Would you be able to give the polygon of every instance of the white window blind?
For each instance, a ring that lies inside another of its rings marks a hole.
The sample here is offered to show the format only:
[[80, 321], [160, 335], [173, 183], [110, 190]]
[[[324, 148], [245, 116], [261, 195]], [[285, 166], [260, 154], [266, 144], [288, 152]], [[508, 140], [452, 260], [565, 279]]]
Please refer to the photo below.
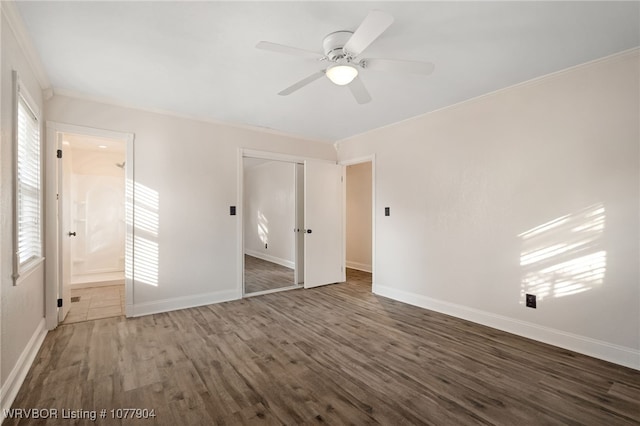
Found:
[[38, 117], [30, 106], [22, 89], [18, 83], [17, 91], [16, 150], [16, 195], [15, 199], [16, 205], [16, 236], [17, 276], [32, 262], [42, 257], [41, 194], [41, 167], [40, 134]]

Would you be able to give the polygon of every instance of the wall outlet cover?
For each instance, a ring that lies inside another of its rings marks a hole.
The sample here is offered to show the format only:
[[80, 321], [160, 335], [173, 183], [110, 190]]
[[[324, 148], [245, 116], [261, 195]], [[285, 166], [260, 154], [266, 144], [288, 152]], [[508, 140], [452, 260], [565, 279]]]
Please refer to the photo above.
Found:
[[532, 308], [536, 309], [536, 295], [530, 294], [526, 294], [526, 306]]

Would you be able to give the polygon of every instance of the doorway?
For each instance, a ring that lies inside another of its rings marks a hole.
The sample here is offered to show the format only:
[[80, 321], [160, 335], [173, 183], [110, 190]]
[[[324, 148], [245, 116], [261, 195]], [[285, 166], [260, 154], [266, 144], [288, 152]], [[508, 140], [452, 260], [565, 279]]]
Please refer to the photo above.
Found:
[[47, 174], [47, 283], [46, 319], [49, 330], [61, 324], [125, 315], [126, 302], [132, 303], [132, 257], [133, 171], [133, 135], [57, 123], [47, 122], [48, 153]]
[[125, 244], [125, 187], [126, 143], [120, 140], [68, 133], [61, 133], [63, 150], [62, 167], [62, 207], [63, 251], [68, 252], [63, 258], [65, 263], [62, 267], [63, 282], [69, 282], [71, 304], [62, 320], [63, 324], [124, 315], [124, 266]]
[[366, 286], [369, 291], [373, 291], [374, 240], [373, 236], [374, 228], [375, 205], [374, 200], [374, 162], [372, 157], [351, 162], [346, 166], [345, 217], [346, 229], [345, 233], [346, 273], [347, 282], [358, 285]]

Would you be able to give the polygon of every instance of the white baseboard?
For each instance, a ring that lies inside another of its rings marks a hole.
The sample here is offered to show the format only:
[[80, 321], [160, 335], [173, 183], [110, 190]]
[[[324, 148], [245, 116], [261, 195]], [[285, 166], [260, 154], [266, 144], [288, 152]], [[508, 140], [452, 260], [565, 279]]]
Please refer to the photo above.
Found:
[[136, 304], [126, 306], [126, 313], [128, 317], [135, 317], [183, 309], [235, 300], [239, 299], [237, 289], [228, 290], [174, 298]]
[[39, 350], [48, 332], [45, 326], [45, 319], [42, 318], [35, 331], [21, 354], [2, 387], [0, 391], [1, 399], [2, 416], [0, 418], [0, 423], [4, 420], [6, 411], [10, 409], [17, 394], [22, 385], [27, 374], [32, 365]]
[[349, 268], [358, 270], [370, 273], [372, 272], [372, 265], [355, 262], [347, 260], [345, 263], [346, 267]]
[[252, 250], [245, 249], [245, 254], [264, 260], [270, 262], [286, 267], [290, 269], [295, 269], [295, 263], [289, 260], [280, 258]]
[[376, 284], [373, 293], [405, 303], [456, 317], [549, 344], [627, 367], [640, 370], [640, 351], [606, 342], [519, 320], [455, 304], [434, 299], [421, 295]]

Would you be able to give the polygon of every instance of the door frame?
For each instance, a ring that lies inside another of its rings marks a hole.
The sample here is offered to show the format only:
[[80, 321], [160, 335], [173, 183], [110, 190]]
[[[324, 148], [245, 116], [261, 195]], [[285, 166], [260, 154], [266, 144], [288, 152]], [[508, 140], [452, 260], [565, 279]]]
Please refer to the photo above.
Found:
[[[375, 274], [376, 264], [376, 239], [375, 237], [376, 221], [376, 158], [375, 153], [370, 155], [342, 161], [339, 163], [345, 167], [368, 162], [371, 162], [371, 203], [372, 207], [371, 218], [372, 222], [371, 229], [371, 248], [372, 252], [371, 255], [372, 287], [372, 293], [377, 293]], [[343, 247], [345, 270], [346, 273], [346, 218], [346, 196], [347, 174], [345, 170], [345, 176], [343, 208], [343, 221], [344, 225], [343, 240]]]
[[249, 157], [270, 160], [288, 162], [296, 164], [304, 164], [305, 161], [316, 161], [329, 162], [333, 164], [338, 164], [335, 160], [322, 159], [265, 151], [256, 150], [244, 148], [238, 148], [237, 155], [237, 191], [236, 210], [237, 220], [236, 225], [237, 233], [237, 281], [236, 294], [238, 299], [298, 288], [304, 288], [300, 285], [288, 287], [281, 289], [270, 290], [248, 294], [244, 294], [244, 210], [243, 206], [244, 194], [244, 168], [243, 157]]
[[61, 168], [56, 154], [58, 149], [64, 149], [59, 144], [57, 134], [62, 133], [67, 133], [106, 138], [123, 141], [126, 145], [125, 154], [125, 215], [126, 219], [125, 234], [125, 294], [126, 316], [132, 316], [133, 292], [133, 271], [134, 229], [133, 225], [134, 209], [134, 134], [113, 131], [69, 124], [47, 121], [46, 125], [45, 152], [46, 157], [45, 166], [45, 252], [46, 256], [45, 269], [45, 318], [47, 330], [54, 330], [58, 324], [58, 310], [57, 301], [61, 291], [60, 247], [62, 238], [61, 223], [62, 218], [60, 214], [61, 205], [58, 201]]

